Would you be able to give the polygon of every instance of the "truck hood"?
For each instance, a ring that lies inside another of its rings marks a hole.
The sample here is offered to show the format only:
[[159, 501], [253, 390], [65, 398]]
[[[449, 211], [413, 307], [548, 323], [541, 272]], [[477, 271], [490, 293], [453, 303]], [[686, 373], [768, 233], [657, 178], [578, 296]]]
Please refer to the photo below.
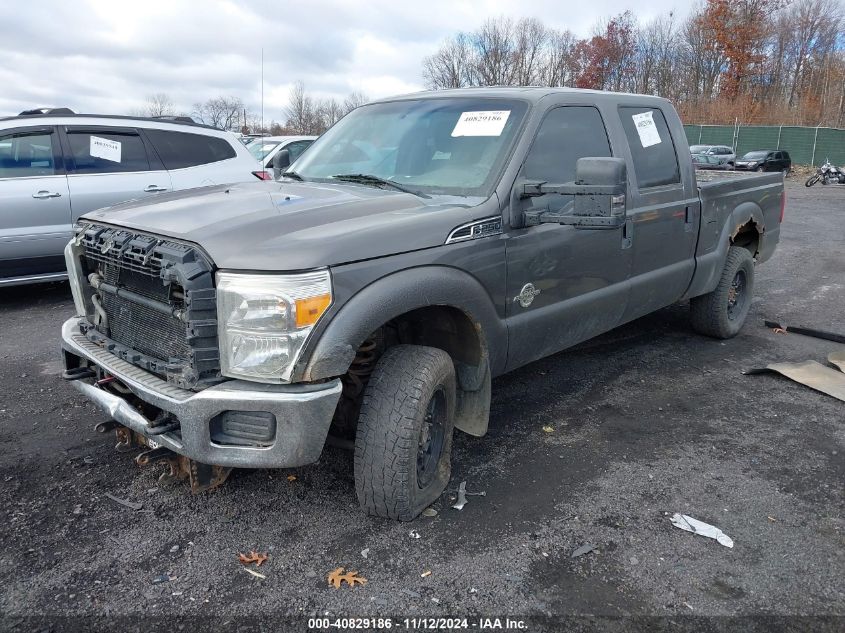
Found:
[[159, 195], [152, 199], [132, 201], [86, 214], [81, 218], [196, 243], [205, 250], [219, 268], [263, 271], [300, 270], [340, 264], [442, 245], [453, 228], [474, 219], [474, 209], [483, 199], [444, 197], [424, 199], [411, 194], [351, 184], [257, 182], [245, 184], [215, 186]]

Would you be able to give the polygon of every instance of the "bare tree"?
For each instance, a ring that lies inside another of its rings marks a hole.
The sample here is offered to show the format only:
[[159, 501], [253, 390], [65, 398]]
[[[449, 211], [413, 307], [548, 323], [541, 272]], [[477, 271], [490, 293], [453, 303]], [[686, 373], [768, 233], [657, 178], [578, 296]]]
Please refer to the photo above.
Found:
[[517, 45], [515, 36], [513, 19], [504, 17], [488, 19], [473, 36], [473, 44], [478, 53], [477, 64], [478, 81], [479, 85], [491, 86], [496, 85], [513, 85], [516, 75], [514, 62]]
[[164, 116], [171, 116], [175, 114], [174, 104], [169, 95], [165, 93], [157, 93], [148, 96], [143, 111], [145, 116], [151, 117]]
[[547, 55], [542, 70], [541, 84], [551, 86], [573, 86], [578, 72], [578, 66], [576, 62], [575, 48], [577, 41], [572, 32], [567, 31], [552, 31], [548, 38]]
[[543, 74], [543, 67], [546, 63], [545, 54], [551, 33], [544, 24], [535, 18], [523, 18], [517, 22], [515, 29], [514, 71], [515, 75], [514, 80], [517, 85], [526, 86], [537, 85], [541, 82]]
[[459, 88], [472, 85], [473, 79], [473, 50], [467, 34], [459, 33], [447, 41], [432, 55], [427, 57], [423, 61], [423, 76], [426, 86], [433, 89]]
[[238, 97], [229, 96], [229, 97], [220, 96], [194, 105], [193, 117], [207, 125], [227, 130], [236, 130], [240, 128], [242, 114], [244, 107], [243, 101]]
[[358, 91], [354, 91], [345, 98], [342, 108], [344, 115], [347, 114], [356, 108], [369, 102], [369, 98], [365, 93]]

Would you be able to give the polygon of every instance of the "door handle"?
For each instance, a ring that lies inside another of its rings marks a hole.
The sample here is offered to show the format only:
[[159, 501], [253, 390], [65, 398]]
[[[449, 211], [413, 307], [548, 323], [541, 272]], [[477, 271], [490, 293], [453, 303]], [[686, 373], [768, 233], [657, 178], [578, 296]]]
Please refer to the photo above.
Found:
[[167, 191], [167, 189], [165, 188], [160, 187], [154, 184], [150, 185], [148, 185], [144, 190], [144, 192], [150, 193], [154, 193]]
[[32, 194], [32, 197], [36, 199], [43, 199], [56, 198], [61, 197], [61, 194], [57, 192], [52, 192], [44, 190], [41, 190], [36, 193]]

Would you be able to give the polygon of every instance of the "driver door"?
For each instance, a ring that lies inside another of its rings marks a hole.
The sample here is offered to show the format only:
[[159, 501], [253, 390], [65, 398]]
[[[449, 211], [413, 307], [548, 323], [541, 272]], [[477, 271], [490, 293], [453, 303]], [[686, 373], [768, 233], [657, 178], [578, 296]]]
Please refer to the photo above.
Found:
[[[507, 243], [507, 316], [509, 331], [508, 370], [556, 352], [609, 330], [619, 324], [627, 306], [631, 260], [630, 240], [626, 240], [624, 227], [609, 229], [586, 229], [557, 223], [511, 229]], [[521, 169], [517, 182], [524, 180], [563, 183], [574, 181], [577, 159], [584, 157], [608, 157], [613, 155], [603, 120], [597, 108], [590, 106], [563, 106], [552, 109], [546, 114]], [[523, 205], [522, 210], [543, 208], [553, 212], [565, 211], [573, 205], [573, 196], [548, 194], [512, 203]]]

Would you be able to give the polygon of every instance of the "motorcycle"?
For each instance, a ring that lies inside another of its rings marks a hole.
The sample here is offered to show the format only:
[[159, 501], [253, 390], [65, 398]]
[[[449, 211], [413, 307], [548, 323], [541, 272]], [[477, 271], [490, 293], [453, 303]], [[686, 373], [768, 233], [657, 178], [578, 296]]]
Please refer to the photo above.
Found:
[[828, 158], [824, 164], [817, 168], [816, 173], [809, 178], [805, 183], [805, 187], [811, 187], [820, 181], [823, 185], [832, 184], [845, 184], [845, 171], [831, 164]]

